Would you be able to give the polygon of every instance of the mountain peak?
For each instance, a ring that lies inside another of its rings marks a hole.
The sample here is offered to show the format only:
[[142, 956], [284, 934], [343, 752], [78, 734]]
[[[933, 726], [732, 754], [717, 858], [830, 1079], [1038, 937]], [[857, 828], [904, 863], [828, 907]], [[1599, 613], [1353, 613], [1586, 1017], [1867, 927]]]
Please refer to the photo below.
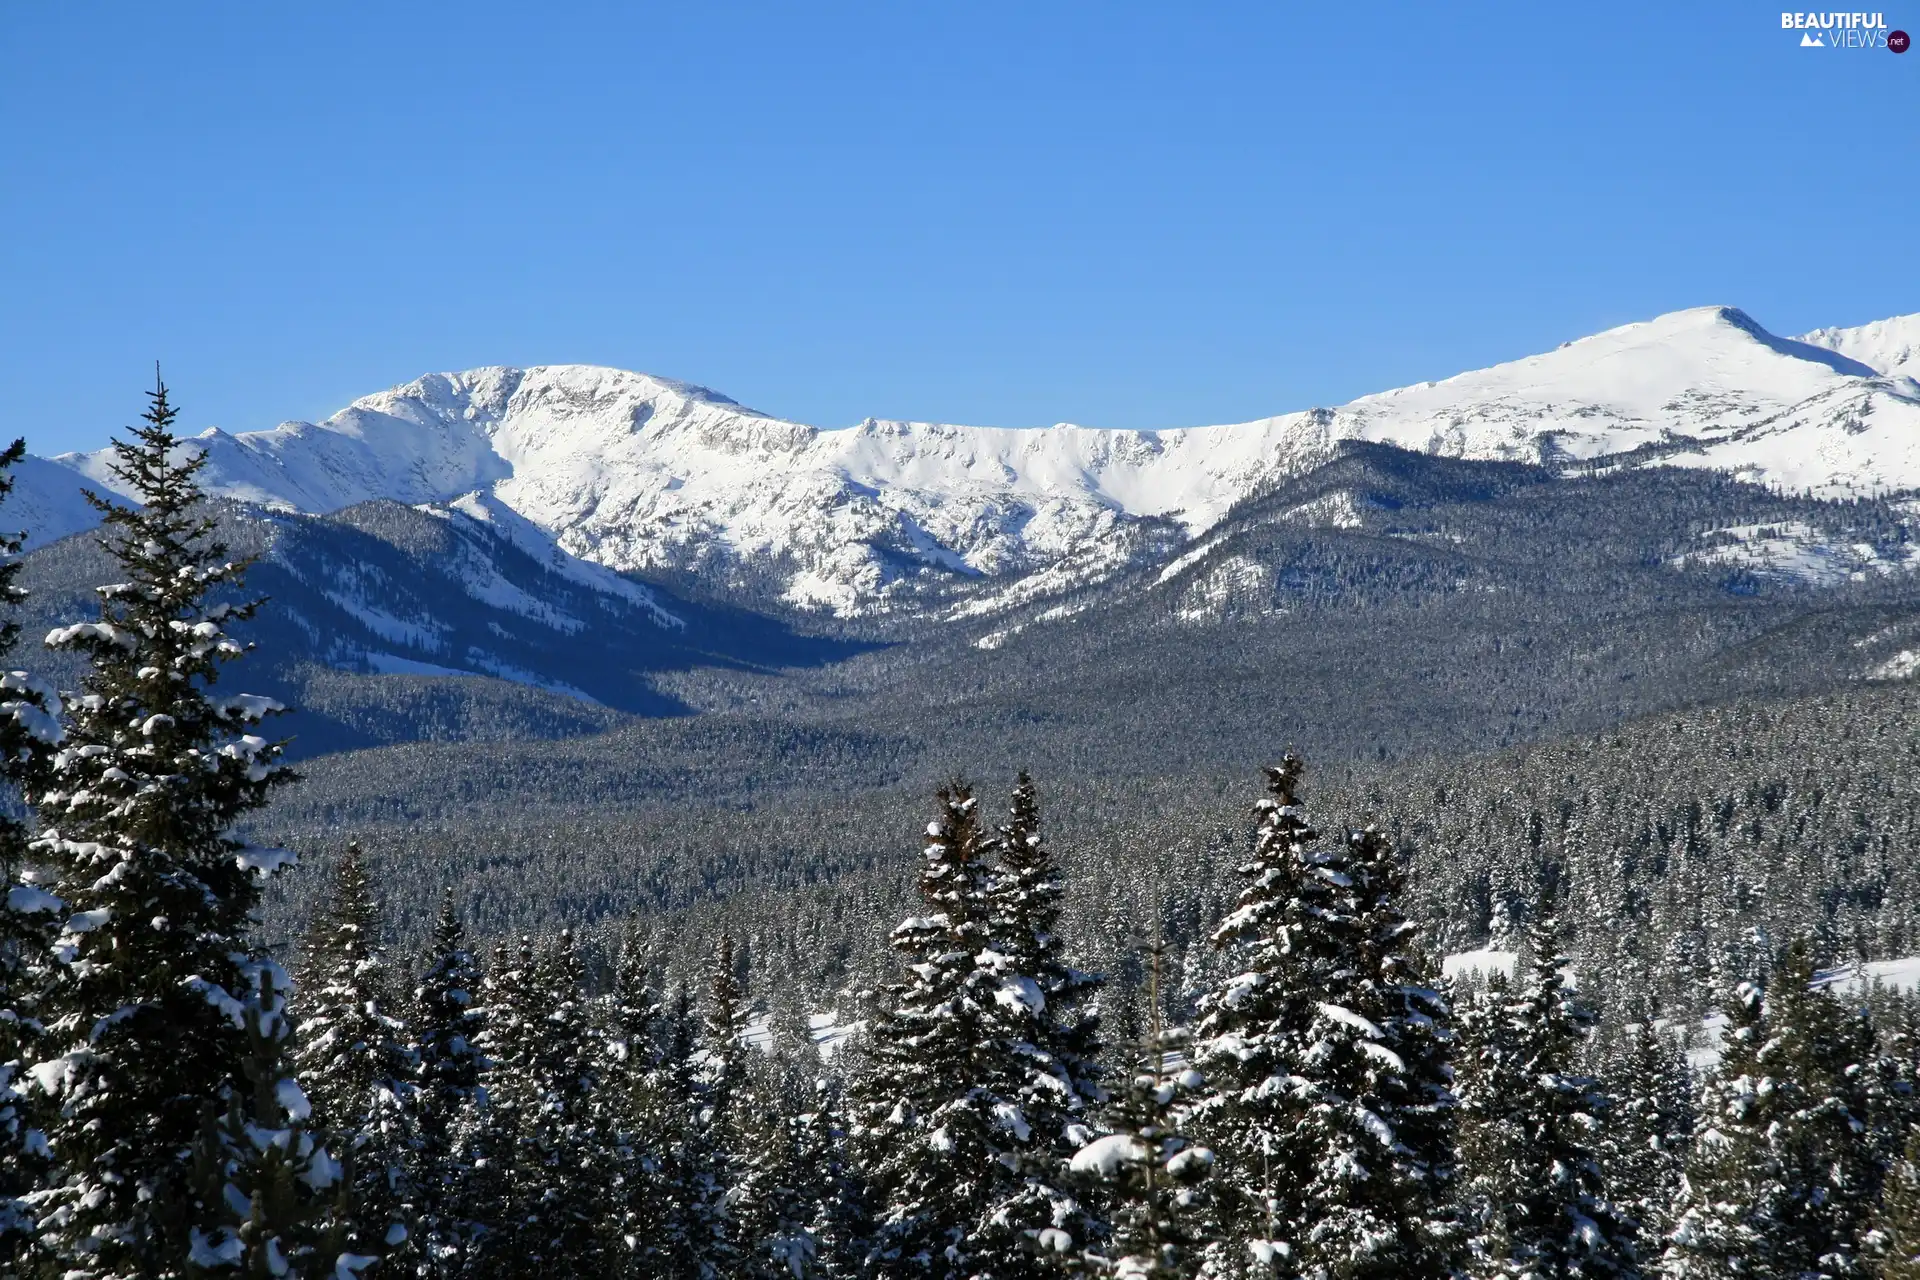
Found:
[[[1604, 459], [1717, 469], [1794, 488], [1834, 492], [1920, 488], [1920, 386], [1894, 375], [1920, 349], [1920, 316], [1778, 338], [1737, 307], [1718, 305], [1668, 313], [1496, 366], [1364, 397], [1347, 405], [1226, 426], [1114, 432], [1069, 425], [1034, 431], [867, 418], [855, 429], [827, 431], [763, 414], [698, 384], [596, 365], [489, 366], [427, 376], [357, 400], [322, 422], [202, 437], [211, 491], [256, 503], [322, 514], [371, 499], [442, 505], [473, 493], [518, 513], [571, 556], [610, 568], [697, 579], [701, 588], [761, 599], [769, 589], [790, 604], [847, 614], [920, 607], [983, 576], [1051, 582], [1106, 573], [1169, 536], [1201, 534], [1241, 499], [1322, 462], [1348, 440], [1461, 458], [1553, 462]], [[61, 475], [111, 485], [104, 455], [83, 453], [34, 470], [21, 495]], [[84, 527], [91, 515], [59, 496], [34, 505], [37, 542]]]

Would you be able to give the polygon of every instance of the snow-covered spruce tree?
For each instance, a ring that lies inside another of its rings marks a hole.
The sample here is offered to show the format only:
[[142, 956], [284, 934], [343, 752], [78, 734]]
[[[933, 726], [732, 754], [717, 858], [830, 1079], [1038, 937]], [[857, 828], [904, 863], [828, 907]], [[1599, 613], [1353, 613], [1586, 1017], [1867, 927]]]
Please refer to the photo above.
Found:
[[855, 1145], [875, 1215], [872, 1267], [890, 1277], [926, 1276], [952, 1280], [992, 1273], [1005, 1258], [983, 1258], [977, 1233], [1013, 1183], [1025, 1121], [1001, 1091], [1011, 1083], [997, 1031], [999, 980], [979, 960], [991, 947], [988, 851], [975, 797], [964, 783], [955, 782], [939, 792], [940, 815], [928, 828], [918, 884], [929, 914], [908, 919], [894, 930], [890, 943], [903, 956], [905, 975], [885, 989], [864, 1044], [866, 1059], [857, 1081]]
[[1642, 1259], [1660, 1256], [1678, 1195], [1694, 1125], [1693, 1085], [1685, 1054], [1678, 1040], [1650, 1017], [1630, 1027], [1630, 1037], [1611, 1074], [1615, 1101], [1607, 1126], [1603, 1161], [1617, 1204], [1637, 1224], [1636, 1249]]
[[1019, 1179], [991, 1207], [981, 1236], [1000, 1260], [995, 1275], [1012, 1276], [1040, 1265], [1034, 1257], [1042, 1233], [1060, 1233], [1085, 1244], [1093, 1226], [1068, 1185], [1067, 1163], [1090, 1136], [1088, 1121], [1104, 1095], [1098, 1082], [1099, 1020], [1089, 1007], [1102, 981], [1067, 964], [1059, 928], [1064, 887], [1050, 850], [1042, 837], [1037, 792], [1029, 776], [1022, 772], [1014, 789], [1009, 819], [997, 838], [998, 865], [989, 879], [990, 949], [981, 959], [998, 982], [995, 998], [996, 1033], [1012, 1077], [1005, 1094], [1024, 1119], [1027, 1130], [1016, 1149]]
[[867, 1213], [864, 1188], [848, 1149], [848, 1128], [843, 1097], [833, 1080], [816, 1080], [812, 1107], [797, 1118], [797, 1139], [800, 1168], [810, 1171], [814, 1213], [808, 1229], [816, 1248], [811, 1274], [821, 1280], [855, 1280], [863, 1274], [871, 1223]]
[[[44, 1170], [44, 1151], [22, 1075], [31, 1044], [42, 1028], [37, 1007], [50, 970], [52, 937], [61, 902], [38, 884], [27, 859], [28, 826], [10, 813], [0, 813], [0, 1274], [5, 1274], [33, 1234], [34, 1222], [24, 1198]], [[16, 794], [30, 789], [63, 735], [57, 717], [60, 705], [55, 692], [23, 671], [0, 674], [0, 784]], [[26, 594], [15, 584], [23, 535], [0, 538], [0, 605], [13, 606]], [[0, 453], [0, 500], [13, 488], [10, 470], [24, 455], [24, 441], [18, 440]], [[10, 618], [0, 622], [0, 655], [12, 651], [20, 626]]]
[[536, 956], [532, 937], [523, 936], [515, 946], [496, 944], [484, 975], [476, 1015], [479, 1026], [475, 1042], [482, 1058], [481, 1086], [476, 1102], [456, 1136], [458, 1159], [464, 1166], [457, 1214], [474, 1232], [460, 1261], [461, 1276], [481, 1278], [513, 1273], [518, 1227], [528, 1211], [520, 1195], [519, 1144], [524, 1120], [533, 1103], [530, 1013], [536, 999], [532, 989]]
[[722, 935], [709, 977], [708, 997], [702, 1020], [698, 1075], [709, 1123], [724, 1142], [727, 1127], [737, 1119], [737, 1103], [748, 1078], [749, 1031], [754, 1011], [737, 971], [738, 961], [731, 936]]
[[1879, 1196], [1882, 1170], [1874, 1144], [1867, 1137], [1875, 1127], [1870, 1095], [1876, 1046], [1871, 1025], [1814, 985], [1815, 967], [1810, 942], [1803, 935], [1789, 944], [1777, 964], [1767, 997], [1767, 1038], [1756, 1056], [1763, 1072], [1777, 1083], [1770, 1147], [1784, 1177], [1778, 1212], [1779, 1237], [1769, 1242], [1779, 1263], [1792, 1260], [1803, 1277], [1845, 1277], [1861, 1274], [1861, 1236], [1868, 1230]]
[[608, 1191], [612, 1243], [611, 1274], [636, 1277], [655, 1273], [651, 1264], [660, 1256], [665, 1220], [664, 1182], [674, 1124], [659, 1096], [658, 1078], [663, 1059], [658, 1040], [663, 1022], [659, 993], [651, 986], [649, 957], [637, 930], [625, 934], [612, 985], [604, 1006], [602, 1083], [595, 1096], [596, 1124], [608, 1137], [612, 1172]]
[[[210, 1221], [191, 1226], [188, 1266], [170, 1274], [217, 1275], [230, 1270], [247, 1277], [356, 1276], [381, 1258], [380, 1252], [366, 1252], [365, 1232], [348, 1170], [327, 1151], [310, 1123], [311, 1105], [293, 1075], [292, 1025], [286, 1013], [287, 974], [272, 960], [257, 964], [255, 996], [241, 1007], [248, 1047], [242, 1066], [247, 1086], [233, 1091], [222, 1115], [207, 1114], [205, 1130], [193, 1153], [192, 1182], [212, 1212]], [[401, 1244], [403, 1228], [387, 1223], [387, 1237], [373, 1245], [376, 1250]]]
[[1165, 959], [1164, 946], [1156, 937], [1150, 956], [1146, 1035], [1134, 1046], [1132, 1070], [1106, 1112], [1105, 1123], [1111, 1132], [1084, 1145], [1070, 1161], [1073, 1174], [1092, 1185], [1111, 1222], [1107, 1238], [1079, 1251], [1078, 1266], [1088, 1273], [1128, 1280], [1183, 1280], [1196, 1274], [1206, 1248], [1220, 1237], [1205, 1184], [1214, 1164], [1213, 1152], [1192, 1143], [1180, 1130], [1179, 1109], [1205, 1082], [1198, 1070], [1168, 1065], [1187, 1048], [1184, 1035], [1175, 1035], [1162, 1025], [1159, 987]]
[[480, 1025], [474, 997], [479, 987], [478, 968], [466, 947], [464, 926], [450, 890], [444, 899], [427, 952], [425, 971], [414, 994], [417, 1141], [414, 1148], [412, 1181], [417, 1200], [419, 1246], [424, 1274], [433, 1277], [458, 1276], [479, 1228], [465, 1213], [463, 1190], [469, 1166], [459, 1156], [459, 1136], [471, 1126], [481, 1096], [482, 1057], [475, 1043]]
[[1870, 1234], [1872, 1265], [1867, 1272], [1884, 1280], [1920, 1280], [1920, 1131], [1915, 1131], [1901, 1156], [1887, 1172], [1882, 1194], [1882, 1201]]
[[1549, 904], [1543, 904], [1529, 924], [1521, 979], [1490, 1020], [1472, 1023], [1478, 1042], [1463, 1046], [1459, 1075], [1463, 1155], [1476, 1163], [1470, 1190], [1483, 1199], [1469, 1208], [1480, 1233], [1472, 1270], [1481, 1275], [1521, 1277], [1638, 1277], [1633, 1223], [1610, 1202], [1597, 1154], [1609, 1101], [1595, 1080], [1575, 1071], [1575, 1062], [1591, 1019], [1567, 986], [1557, 924]]
[[1298, 760], [1274, 769], [1250, 886], [1217, 938], [1243, 947], [1252, 966], [1206, 998], [1201, 1064], [1227, 1078], [1201, 1102], [1196, 1118], [1215, 1143], [1243, 1211], [1256, 1205], [1290, 1233], [1243, 1238], [1261, 1266], [1289, 1274], [1350, 1277], [1440, 1277], [1454, 1273], [1456, 1245], [1450, 1213], [1453, 1173], [1449, 1008], [1430, 984], [1416, 948], [1418, 929], [1397, 906], [1403, 874], [1389, 842], [1375, 830], [1353, 833], [1344, 849], [1313, 849], [1297, 810]]
[[220, 665], [244, 652], [224, 627], [254, 612], [249, 604], [208, 604], [209, 594], [237, 586], [243, 571], [216, 541], [195, 479], [204, 457], [174, 434], [175, 411], [160, 386], [141, 426], [115, 445], [111, 471], [141, 505], [128, 508], [88, 494], [107, 522], [103, 543], [126, 580], [101, 588], [100, 620], [56, 629], [47, 643], [85, 656], [90, 662], [48, 779], [28, 793], [42, 824], [30, 855], [51, 871], [50, 891], [63, 901], [57, 972], [41, 1013], [48, 1032], [37, 1041], [29, 1073], [53, 1106], [46, 1130], [55, 1172], [32, 1202], [41, 1220], [36, 1244], [53, 1265], [87, 1277], [166, 1277], [185, 1273], [197, 1239], [220, 1229], [228, 1207], [193, 1184], [194, 1151], [237, 1095], [248, 1094], [249, 1027], [263, 1017], [260, 971], [247, 938], [264, 877], [292, 859], [285, 852], [254, 850], [232, 835], [232, 825], [292, 777], [255, 723], [280, 707], [264, 697], [212, 694]]
[[1404, 887], [1402, 867], [1388, 839], [1372, 828], [1351, 834], [1343, 862], [1321, 861], [1320, 869], [1333, 883], [1336, 910], [1323, 924], [1341, 944], [1322, 985], [1307, 1044], [1295, 1067], [1307, 1108], [1302, 1125], [1287, 1140], [1303, 1147], [1314, 1173], [1302, 1196], [1304, 1220], [1294, 1263], [1304, 1275], [1339, 1277], [1447, 1277], [1457, 1270], [1458, 1239], [1451, 1217], [1454, 1171], [1450, 1007], [1434, 986], [1417, 947], [1419, 929], [1397, 906]]
[[1207, 1271], [1217, 1275], [1289, 1273], [1303, 1219], [1305, 1190], [1315, 1175], [1306, 1146], [1289, 1141], [1304, 1117], [1308, 1095], [1294, 1068], [1305, 1052], [1333, 952], [1323, 921], [1335, 915], [1331, 883], [1311, 846], [1317, 835], [1306, 822], [1297, 793], [1304, 766], [1292, 753], [1266, 771], [1269, 793], [1256, 807], [1257, 829], [1252, 859], [1236, 870], [1245, 883], [1236, 904], [1212, 935], [1213, 944], [1230, 955], [1235, 975], [1201, 997], [1194, 1056], [1208, 1083], [1193, 1111], [1192, 1127], [1220, 1158], [1213, 1183], [1226, 1238], [1211, 1251]]
[[737, 1117], [732, 1126], [738, 1145], [732, 1158], [733, 1181], [728, 1193], [728, 1206], [740, 1253], [738, 1273], [753, 1280], [799, 1280], [820, 1275], [820, 1244], [812, 1232], [827, 1170], [810, 1166], [802, 1147], [803, 1129], [799, 1116], [766, 1071], [757, 1071], [736, 1103]]
[[1774, 1088], [1757, 1056], [1765, 1043], [1764, 988], [1759, 982], [1740, 982], [1725, 1003], [1726, 1026], [1720, 1063], [1700, 1088], [1695, 1135], [1672, 1212], [1673, 1222], [1661, 1268], [1672, 1280], [1709, 1280], [1774, 1274], [1763, 1265], [1761, 1250], [1774, 1233], [1779, 1183], [1767, 1142]]
[[1800, 937], [1782, 952], [1762, 999], [1758, 986], [1745, 985], [1729, 1010], [1730, 1024], [1720, 1068], [1701, 1091], [1699, 1128], [1668, 1256], [1668, 1271], [1680, 1280], [1737, 1275], [1828, 1279], [1864, 1274], [1882, 1174], [1870, 1098], [1875, 1053], [1871, 1026], [1813, 985], [1815, 970], [1809, 941]]
[[527, 989], [531, 996], [521, 1023], [526, 1039], [520, 1058], [529, 1077], [520, 1118], [513, 1198], [517, 1207], [514, 1262], [527, 1275], [579, 1274], [600, 1275], [609, 1270], [608, 1253], [610, 1212], [605, 1196], [612, 1172], [608, 1146], [596, 1124], [595, 1092], [599, 1083], [598, 1046], [587, 1013], [583, 964], [571, 930], [563, 930], [535, 967]]
[[297, 986], [300, 1035], [294, 1062], [314, 1110], [313, 1119], [352, 1171], [354, 1200], [371, 1239], [349, 1241], [350, 1245], [368, 1254], [385, 1241], [397, 1223], [404, 1232], [416, 1213], [410, 1168], [415, 1138], [415, 1065], [408, 1026], [395, 1013], [396, 1003], [379, 945], [380, 917], [365, 859], [358, 843], [350, 843], [336, 864], [328, 906], [313, 923], [306, 939], [303, 969]]
[[664, 1149], [655, 1184], [659, 1207], [659, 1230], [647, 1243], [648, 1274], [680, 1280], [711, 1280], [731, 1256], [730, 1223], [725, 1202], [725, 1156], [715, 1143], [701, 1079], [704, 1063], [700, 1045], [700, 1022], [691, 994], [683, 987], [676, 992], [666, 1017], [662, 1061], [653, 1088], [655, 1128]]

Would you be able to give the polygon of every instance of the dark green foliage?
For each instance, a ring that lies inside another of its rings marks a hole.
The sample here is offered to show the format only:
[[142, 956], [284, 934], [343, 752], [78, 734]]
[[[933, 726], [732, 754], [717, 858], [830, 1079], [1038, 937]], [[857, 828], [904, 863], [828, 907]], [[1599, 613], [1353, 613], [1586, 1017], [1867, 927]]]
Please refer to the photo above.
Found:
[[1871, 1235], [1867, 1273], [1883, 1280], [1920, 1280], [1920, 1131], [1916, 1131], [1886, 1175], [1882, 1201]]
[[[29, 826], [11, 813], [0, 813], [0, 1274], [4, 1274], [33, 1234], [35, 1217], [24, 1198], [43, 1171], [45, 1154], [38, 1139], [23, 1071], [43, 1027], [39, 1017], [40, 994], [48, 974], [49, 950], [61, 903], [37, 885], [38, 874], [27, 864]], [[0, 674], [0, 779], [10, 791], [32, 785], [58, 741], [57, 694], [22, 671]], [[20, 536], [0, 537], [0, 603], [10, 610], [0, 622], [0, 654], [11, 653], [21, 629], [10, 613], [25, 595], [18, 585]], [[24, 440], [0, 451], [0, 501], [13, 489], [10, 470], [24, 455]]]
[[1658, 1258], [1664, 1249], [1694, 1127], [1692, 1078], [1680, 1040], [1674, 1031], [1650, 1018], [1632, 1026], [1625, 1049], [1612, 1065], [1608, 1081], [1614, 1102], [1607, 1124], [1602, 1159], [1614, 1197], [1622, 1212], [1637, 1224], [1636, 1249], [1640, 1258]]
[[1453, 1273], [1456, 1248], [1448, 1207], [1453, 1181], [1449, 1012], [1416, 951], [1418, 928], [1401, 912], [1402, 870], [1387, 840], [1373, 829], [1355, 832], [1343, 848], [1316, 848], [1296, 795], [1302, 764], [1292, 755], [1269, 772], [1271, 795], [1264, 803], [1254, 860], [1241, 869], [1249, 884], [1215, 938], [1228, 947], [1230, 978], [1204, 998], [1199, 1064], [1214, 1077], [1195, 1118], [1220, 1158], [1230, 1236], [1285, 1274], [1345, 1277], [1444, 1277]]
[[[1180, 1130], [1179, 1111], [1205, 1083], [1203, 1075], [1190, 1067], [1170, 1067], [1173, 1057], [1186, 1051], [1185, 1036], [1163, 1026], [1159, 1013], [1165, 948], [1156, 938], [1149, 956], [1149, 985], [1145, 1003], [1151, 1013], [1145, 1035], [1131, 1045], [1121, 1072], [1122, 1082], [1103, 1118], [1108, 1134], [1085, 1145], [1072, 1162], [1073, 1170], [1105, 1213], [1110, 1227], [1104, 1240], [1082, 1242], [1078, 1263], [1092, 1274], [1146, 1280], [1182, 1280], [1195, 1274], [1207, 1248], [1221, 1237], [1206, 1182], [1214, 1167], [1214, 1153], [1191, 1142]], [[1062, 1253], [1071, 1248], [1071, 1241], [1051, 1241]]]
[[370, 1237], [347, 1241], [357, 1253], [372, 1254], [385, 1248], [390, 1226], [411, 1224], [417, 1213], [413, 1181], [418, 1113], [411, 1031], [396, 1013], [398, 1004], [380, 947], [380, 916], [365, 858], [352, 843], [335, 865], [329, 909], [309, 931], [298, 987], [301, 991], [299, 1047], [293, 1060], [314, 1109], [314, 1122], [352, 1171], [352, 1192]]
[[1099, 1018], [1089, 1007], [1102, 981], [1067, 964], [1060, 922], [1065, 892], [1061, 874], [1041, 833], [1037, 792], [1030, 778], [1022, 772], [1014, 789], [1009, 819], [994, 846], [999, 858], [988, 887], [989, 926], [996, 1035], [1011, 1077], [1003, 1099], [1017, 1110], [1027, 1130], [1012, 1154], [1018, 1162], [1018, 1179], [988, 1211], [987, 1233], [999, 1240], [999, 1275], [1012, 1276], [1033, 1268], [1042, 1233], [1061, 1233], [1085, 1243], [1095, 1229], [1066, 1184], [1066, 1165], [1080, 1146], [1101, 1097]]
[[1245, 885], [1235, 906], [1212, 935], [1216, 946], [1230, 949], [1228, 982], [1202, 999], [1196, 1058], [1209, 1080], [1209, 1093], [1196, 1110], [1195, 1128], [1224, 1161], [1215, 1187], [1230, 1242], [1262, 1256], [1292, 1256], [1297, 1243], [1292, 1237], [1304, 1229], [1305, 1188], [1315, 1175], [1312, 1150], [1287, 1141], [1304, 1116], [1305, 1100], [1290, 1086], [1319, 1002], [1316, 983], [1330, 954], [1316, 922], [1330, 911], [1332, 883], [1319, 874], [1318, 855], [1310, 848], [1318, 835], [1306, 823], [1297, 792], [1304, 765], [1292, 754], [1267, 771], [1269, 795], [1256, 808], [1259, 823], [1252, 858], [1237, 870]]
[[977, 959], [991, 944], [989, 843], [980, 823], [977, 800], [966, 785], [957, 782], [941, 790], [939, 818], [929, 825], [919, 875], [927, 915], [907, 919], [892, 934], [905, 974], [889, 987], [871, 1029], [862, 1071], [857, 1080], [855, 1146], [866, 1174], [875, 1217], [874, 1264], [885, 1275], [964, 1280], [984, 1265], [974, 1254], [975, 1234], [1011, 1183], [1020, 1144], [1004, 1113], [1005, 1064], [996, 1035], [995, 978]]
[[561, 1267], [597, 1274], [609, 1267], [605, 1229], [609, 1216], [605, 1198], [613, 1172], [613, 1159], [597, 1122], [594, 1094], [600, 1082], [600, 1047], [589, 1019], [582, 962], [571, 931], [563, 931], [534, 966], [520, 1007], [522, 1043], [515, 1056], [526, 1076], [519, 1084], [518, 1132], [513, 1161], [513, 1267], [526, 1276], [548, 1276]]
[[418, 1245], [427, 1275], [441, 1277], [461, 1275], [462, 1260], [482, 1227], [469, 1216], [463, 1193], [469, 1167], [460, 1157], [460, 1136], [471, 1129], [481, 1098], [480, 1082], [484, 1060], [475, 1041], [481, 1025], [475, 999], [480, 983], [479, 970], [466, 946], [464, 927], [449, 893], [443, 903], [426, 956], [426, 969], [414, 994], [417, 1135], [413, 1181], [418, 1207]]
[[228, 1160], [235, 1147], [207, 1154], [208, 1118], [251, 1094], [249, 1024], [270, 1015], [256, 1004], [263, 983], [248, 941], [263, 876], [285, 861], [280, 853], [251, 849], [231, 828], [291, 776], [275, 762], [279, 749], [253, 730], [278, 705], [246, 695], [216, 698], [210, 691], [221, 665], [243, 652], [223, 628], [252, 614], [252, 605], [207, 605], [208, 594], [238, 584], [242, 570], [215, 541], [194, 480], [202, 460], [173, 434], [174, 411], [161, 387], [142, 425], [115, 446], [113, 471], [144, 505], [129, 508], [91, 497], [106, 519], [105, 545], [124, 580], [100, 589], [100, 620], [63, 628], [48, 639], [88, 660], [81, 693], [69, 702], [65, 741], [48, 779], [29, 791], [42, 823], [30, 854], [52, 872], [49, 887], [64, 903], [58, 975], [45, 995], [33, 1072], [58, 1108], [46, 1125], [56, 1173], [34, 1202], [44, 1221], [37, 1244], [49, 1255], [97, 1276], [172, 1276], [186, 1267], [194, 1234], [225, 1226], [227, 1207], [191, 1175], [195, 1158]]
[[1590, 1019], [1566, 983], [1558, 924], [1547, 905], [1529, 922], [1522, 974], [1512, 989], [1494, 983], [1476, 1017], [1463, 1020], [1459, 1075], [1461, 1151], [1472, 1171], [1461, 1190], [1464, 1215], [1472, 1236], [1474, 1275], [1524, 1277], [1638, 1277], [1633, 1224], [1611, 1203], [1598, 1155], [1609, 1102], [1595, 1080], [1580, 1073], [1576, 1066]]

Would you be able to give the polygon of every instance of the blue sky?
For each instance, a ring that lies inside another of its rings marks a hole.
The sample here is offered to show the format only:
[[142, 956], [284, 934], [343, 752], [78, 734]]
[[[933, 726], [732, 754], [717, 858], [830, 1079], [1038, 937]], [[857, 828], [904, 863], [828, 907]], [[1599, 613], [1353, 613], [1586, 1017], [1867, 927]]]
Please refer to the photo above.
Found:
[[[97, 444], [137, 412], [153, 359], [163, 360], [190, 425], [247, 429], [310, 416], [431, 370], [581, 360], [704, 382], [764, 411], [832, 427], [872, 415], [1011, 425], [1170, 426], [1261, 417], [1479, 366], [1677, 307], [1730, 301], [1781, 333], [1920, 310], [1920, 53], [1805, 50], [1759, 5], [813, 4], [454, 4], [0, 5], [0, 429], [42, 452]], [[1920, 33], [1920, 0], [1887, 20]]]

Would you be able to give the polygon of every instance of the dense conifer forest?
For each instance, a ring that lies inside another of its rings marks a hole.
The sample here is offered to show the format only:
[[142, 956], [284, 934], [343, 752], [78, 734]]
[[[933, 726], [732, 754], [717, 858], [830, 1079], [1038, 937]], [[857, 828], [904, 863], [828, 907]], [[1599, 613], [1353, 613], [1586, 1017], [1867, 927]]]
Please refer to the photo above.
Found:
[[[1361, 723], [1354, 694], [1300, 694], [1327, 761], [1272, 737], [1298, 682], [1362, 629], [1451, 620], [1432, 653], [1474, 650], [1482, 601], [1419, 557], [1390, 564], [1275, 531], [1252, 502], [1225, 532], [1292, 561], [1324, 605], [1326, 649], [1297, 669], [1275, 661], [1278, 631], [1235, 659], [1267, 686], [1250, 728], [1215, 741], [1143, 694], [1137, 721], [1083, 717], [1030, 673], [982, 683], [991, 713], [941, 718], [925, 675], [882, 716], [778, 715], [771, 708], [636, 722], [609, 710], [504, 698], [540, 731], [467, 732], [290, 763], [276, 728], [293, 692], [312, 689], [343, 726], [379, 710], [352, 681], [273, 666], [271, 612], [250, 594], [230, 515], [202, 501], [164, 386], [114, 456], [139, 506], [101, 502], [102, 548], [59, 555], [100, 570], [94, 603], [52, 629], [60, 687], [22, 670], [0, 679], [0, 765], [19, 800], [0, 827], [0, 1274], [69, 1280], [202, 1276], [1146, 1278], [1913, 1277], [1920, 1267], [1920, 1002], [1858, 967], [1919, 952], [1920, 706], [1909, 684], [1832, 678], [1830, 640], [1805, 670], [1746, 682], [1806, 603], [1736, 592], [1671, 600], [1592, 537], [1581, 587], [1620, 606], [1609, 644], [1692, 619], [1732, 697], [1678, 697], [1691, 657], [1592, 652], [1561, 701], [1504, 699], [1447, 751], [1424, 722], [1395, 739], [1391, 708]], [[1897, 592], [1873, 583], [1843, 601], [1847, 645], [1911, 624]], [[401, 680], [385, 713], [497, 725], [495, 713]], [[1524, 507], [1540, 476], [1511, 467], [1484, 521], [1580, 519]], [[1611, 662], [1653, 672], [1603, 718]], [[1537, 602], [1578, 565], [1500, 579]], [[900, 679], [916, 659], [884, 648], [852, 661]], [[9, 555], [0, 588], [20, 617], [35, 608]], [[1150, 634], [1179, 611], [1150, 597], [1133, 615]], [[933, 662], [960, 689], [985, 658]], [[1364, 579], [1378, 595], [1362, 613], [1335, 587]], [[1082, 632], [1082, 670], [1099, 668], [1107, 638]], [[275, 697], [227, 687], [269, 670]], [[1163, 733], [1165, 769], [1139, 769]]]

